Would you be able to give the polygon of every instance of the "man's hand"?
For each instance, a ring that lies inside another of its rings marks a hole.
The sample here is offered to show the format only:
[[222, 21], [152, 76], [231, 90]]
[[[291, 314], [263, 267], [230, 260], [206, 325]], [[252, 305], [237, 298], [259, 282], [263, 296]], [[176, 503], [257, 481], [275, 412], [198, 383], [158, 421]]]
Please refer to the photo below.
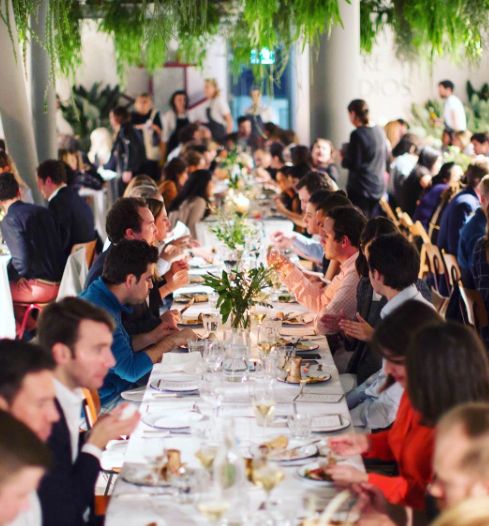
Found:
[[280, 249], [286, 249], [291, 248], [295, 235], [287, 235], [280, 231], [275, 231], [271, 236], [271, 241], [274, 246]]
[[346, 336], [357, 339], [358, 340], [367, 342], [371, 341], [374, 332], [374, 328], [361, 317], [359, 313], [356, 313], [356, 317], [357, 321], [350, 320], [346, 319], [342, 319], [339, 323], [340, 329], [344, 332]]
[[178, 329], [177, 325], [180, 320], [180, 314], [178, 310], [171, 310], [164, 312], [160, 317], [162, 323], [161, 324], [164, 329], [170, 330], [174, 330]]
[[187, 270], [180, 270], [173, 274], [167, 281], [167, 285], [172, 292], [173, 292], [186, 285], [189, 283], [189, 275]]
[[183, 259], [180, 259], [175, 261], [171, 264], [170, 269], [165, 275], [165, 278], [171, 277], [167, 275], [169, 274], [174, 274], [182, 270], [188, 270], [189, 266], [187, 262]]
[[119, 438], [123, 435], [128, 435], [132, 433], [136, 427], [140, 419], [140, 415], [137, 411], [129, 419], [121, 419], [121, 416], [124, 409], [128, 404], [122, 404], [109, 414], [100, 416], [93, 427], [88, 436], [87, 443], [92, 444], [102, 450], [104, 450], [108, 442]]
[[325, 470], [337, 484], [342, 485], [348, 485], [365, 482], [368, 482], [368, 476], [365, 472], [361, 471], [354, 467], [349, 465], [341, 464], [327, 466]]
[[183, 249], [181, 246], [171, 243], [167, 245], [166, 245], [162, 251], [160, 255], [160, 258], [166, 260], [166, 261], [170, 261], [178, 257], [183, 253]]

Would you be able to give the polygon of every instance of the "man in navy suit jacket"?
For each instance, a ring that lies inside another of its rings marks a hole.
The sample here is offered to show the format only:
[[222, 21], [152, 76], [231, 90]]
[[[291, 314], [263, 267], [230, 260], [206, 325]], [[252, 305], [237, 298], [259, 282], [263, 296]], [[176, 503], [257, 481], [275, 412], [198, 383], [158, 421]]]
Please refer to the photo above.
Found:
[[98, 419], [87, 436], [79, 430], [83, 398], [81, 387], [93, 390], [100, 388], [109, 369], [116, 364], [111, 351], [113, 322], [106, 312], [78, 298], [69, 297], [57, 303], [52, 303], [44, 309], [38, 324], [39, 341], [46, 349], [50, 349], [56, 363], [55, 376], [56, 405], [61, 419], [54, 425], [48, 441], [53, 457], [53, 468], [42, 481], [39, 491], [44, 525], [80, 526], [94, 523], [93, 506], [96, 482], [100, 469], [100, 456], [109, 441], [131, 433], [139, 421], [138, 412], [125, 419], [122, 413], [124, 406]]
[[93, 212], [90, 207], [78, 193], [75, 189], [67, 186], [67, 176], [63, 161], [55, 160], [46, 160], [37, 167], [37, 178], [39, 190], [48, 202], [48, 207], [52, 212], [58, 222], [64, 251], [68, 256], [74, 244], [90, 242], [95, 239], [95, 232]]
[[66, 258], [63, 252], [57, 223], [52, 213], [44, 207], [22, 202], [20, 198], [19, 186], [12, 173], [1, 173], [0, 178], [0, 203], [7, 212], [0, 226], [1, 232], [11, 254], [11, 260], [8, 267], [9, 278], [11, 283], [11, 289], [14, 302], [49, 302], [56, 297]]

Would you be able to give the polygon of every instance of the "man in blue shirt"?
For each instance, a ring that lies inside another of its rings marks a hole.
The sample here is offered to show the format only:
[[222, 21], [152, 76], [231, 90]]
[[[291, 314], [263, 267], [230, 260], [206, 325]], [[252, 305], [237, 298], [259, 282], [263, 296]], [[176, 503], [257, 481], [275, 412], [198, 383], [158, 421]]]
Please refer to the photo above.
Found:
[[479, 197], [477, 194], [476, 189], [483, 177], [489, 174], [489, 159], [484, 157], [479, 156], [468, 167], [465, 175], [467, 184], [467, 187], [457, 194], [448, 204], [443, 212], [441, 219], [439, 235], [437, 241], [437, 245], [448, 253], [456, 255], [458, 247], [460, 232], [470, 216], [480, 207]]
[[177, 330], [154, 345], [136, 352], [132, 346], [131, 339], [124, 327], [121, 319], [123, 312], [130, 312], [130, 305], [142, 304], [146, 299], [153, 282], [154, 267], [158, 257], [157, 249], [140, 240], [123, 240], [112, 247], [105, 260], [102, 277], [96, 279], [80, 296], [107, 311], [115, 321], [116, 326], [113, 336], [112, 350], [116, 363], [106, 376], [102, 387], [99, 391], [102, 404], [106, 409], [118, 403], [122, 391], [133, 387], [151, 371], [153, 364], [160, 361], [164, 353], [196, 337], [191, 329]]
[[457, 259], [462, 272], [462, 280], [465, 285], [470, 288], [475, 288], [473, 283], [471, 271], [473, 264], [473, 255], [476, 242], [485, 235], [487, 222], [486, 214], [489, 203], [489, 176], [485, 176], [481, 181], [477, 190], [479, 194], [481, 205], [463, 227], [460, 232], [460, 236], [457, 253]]

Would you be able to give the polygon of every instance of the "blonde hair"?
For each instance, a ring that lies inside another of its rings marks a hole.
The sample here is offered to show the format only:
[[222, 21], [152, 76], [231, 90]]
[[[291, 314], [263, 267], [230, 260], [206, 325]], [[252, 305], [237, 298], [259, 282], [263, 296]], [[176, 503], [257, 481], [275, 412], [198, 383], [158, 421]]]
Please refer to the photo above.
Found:
[[123, 195], [124, 198], [129, 197], [140, 197], [139, 192], [136, 192], [136, 189], [143, 187], [157, 191], [157, 187], [155, 181], [150, 177], [146, 175], [142, 174], [131, 179], [126, 188]]
[[402, 136], [402, 131], [403, 125], [397, 120], [393, 120], [386, 123], [384, 127], [385, 134], [392, 148], [394, 148], [399, 142]]
[[217, 98], [220, 94], [220, 89], [218, 85], [217, 80], [214, 78], [206, 78], [205, 81], [206, 84], [209, 84], [214, 87], [215, 91], [215, 94], [213, 98]]
[[489, 523], [489, 496], [477, 497], [468, 499], [461, 502], [443, 513], [433, 524], [433, 526], [487, 526]]

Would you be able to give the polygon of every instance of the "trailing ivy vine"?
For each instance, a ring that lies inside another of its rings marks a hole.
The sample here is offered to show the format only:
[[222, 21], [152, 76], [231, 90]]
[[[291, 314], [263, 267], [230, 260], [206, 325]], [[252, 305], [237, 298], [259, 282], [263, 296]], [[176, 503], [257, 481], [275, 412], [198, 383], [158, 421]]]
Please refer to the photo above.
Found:
[[[304, 43], [315, 43], [319, 36], [330, 31], [333, 26], [341, 24], [340, 3], [349, 0], [65, 0], [0, 0], [0, 18], [10, 27], [9, 6], [12, 6], [20, 40], [25, 43], [34, 38], [39, 38], [51, 56], [52, 70], [67, 75], [74, 73], [80, 62], [81, 52], [80, 22], [84, 18], [97, 19], [99, 30], [113, 37], [115, 46], [118, 69], [121, 76], [127, 65], [144, 65], [150, 72], [163, 65], [174, 42], [178, 43], [177, 58], [183, 62], [202, 63], [207, 43], [216, 33], [224, 36], [229, 42], [235, 64], [248, 64], [251, 51], [266, 48], [272, 50], [281, 49], [281, 60], [275, 67], [278, 76], [288, 59], [286, 50], [299, 39]], [[463, 52], [470, 58], [480, 58], [489, 24], [489, 0], [360, 0], [361, 45], [364, 52], [371, 52], [380, 31], [387, 27], [393, 30], [398, 51], [406, 57], [425, 55], [432, 58], [439, 55]], [[36, 17], [43, 1], [48, 1], [48, 15], [43, 39], [32, 31], [32, 17]], [[261, 65], [254, 65], [255, 76], [263, 77], [269, 74], [270, 67]]]

